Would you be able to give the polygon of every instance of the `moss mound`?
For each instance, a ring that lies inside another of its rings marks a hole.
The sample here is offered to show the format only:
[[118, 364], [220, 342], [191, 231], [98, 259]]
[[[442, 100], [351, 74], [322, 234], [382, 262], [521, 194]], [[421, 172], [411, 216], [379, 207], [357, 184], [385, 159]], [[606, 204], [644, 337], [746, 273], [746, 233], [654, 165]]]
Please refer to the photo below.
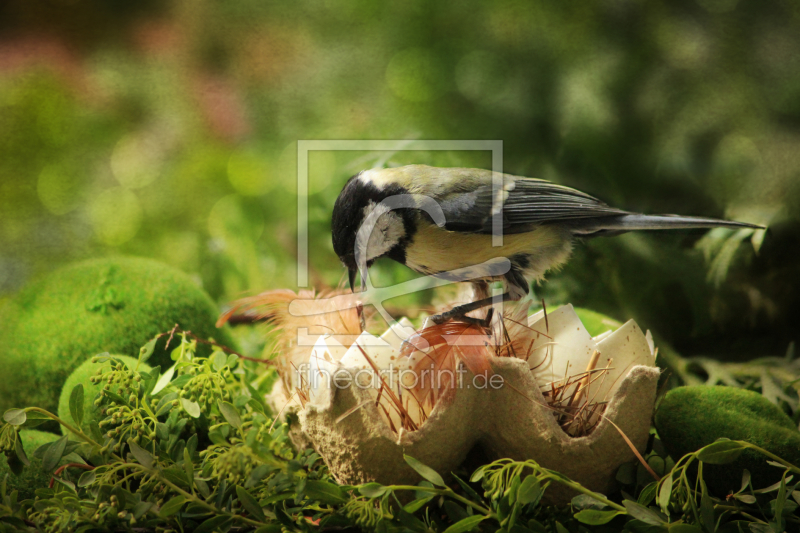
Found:
[[[171, 329], [175, 324], [203, 338], [213, 338], [230, 347], [233, 343], [228, 330], [214, 327], [218, 310], [207, 294], [187, 275], [161, 263], [146, 259], [122, 257], [92, 260], [68, 266], [25, 288], [0, 310], [0, 324], [6, 325], [0, 333], [0, 361], [4, 370], [0, 378], [0, 413], [12, 407], [38, 406], [53, 411], [57, 408], [60, 391], [68, 375], [89, 357], [104, 352], [137, 356], [140, 347], [157, 334]], [[164, 347], [166, 339], [162, 338], [148, 364], [165, 367], [172, 363]], [[198, 353], [203, 356], [211, 352], [202, 345]]]
[[[101, 409], [93, 404], [105, 383], [92, 383], [91, 378], [100, 371], [104, 373], [110, 371], [113, 363], [110, 359], [103, 362], [93, 363], [91, 358], [76, 369], [66, 380], [62, 389], [58, 405], [58, 417], [71, 425], [76, 425], [69, 408], [70, 397], [73, 389], [77, 384], [82, 384], [84, 388], [84, 413], [81, 425], [81, 430], [88, 435], [93, 435], [92, 426], [99, 422]], [[146, 363], [139, 363], [137, 358], [117, 355], [113, 355], [114, 358], [119, 360], [127, 367], [132, 370], [136, 370], [141, 373], [148, 372], [153, 369]], [[62, 433], [67, 434], [68, 430], [62, 426]]]
[[[796, 465], [800, 465], [800, 434], [791, 419], [779, 408], [757, 393], [737, 388], [720, 386], [692, 386], [677, 388], [669, 392], [662, 401], [655, 416], [655, 424], [661, 439], [674, 459], [695, 451], [721, 438], [746, 441], [763, 448]], [[748, 450], [735, 462], [723, 465], [704, 465], [704, 477], [710, 489], [719, 496], [725, 496], [731, 491], [736, 492], [740, 488], [743, 468], [751, 471], [754, 488], [762, 488], [779, 481], [782, 470], [767, 464], [767, 457]]]
[[623, 324], [618, 321], [600, 313], [584, 308], [573, 308], [589, 334], [593, 336], [593, 337], [610, 330], [616, 330]]
[[52, 433], [29, 429], [20, 431], [19, 436], [22, 442], [23, 447], [30, 462], [30, 466], [25, 466], [21, 474], [17, 476], [10, 471], [5, 454], [0, 454], [0, 479], [7, 478], [7, 495], [14, 490], [19, 491], [19, 500], [34, 498], [36, 489], [47, 487], [51, 478], [51, 473], [42, 470], [42, 461], [33, 455], [35, 450], [45, 444], [56, 440], [60, 437]]

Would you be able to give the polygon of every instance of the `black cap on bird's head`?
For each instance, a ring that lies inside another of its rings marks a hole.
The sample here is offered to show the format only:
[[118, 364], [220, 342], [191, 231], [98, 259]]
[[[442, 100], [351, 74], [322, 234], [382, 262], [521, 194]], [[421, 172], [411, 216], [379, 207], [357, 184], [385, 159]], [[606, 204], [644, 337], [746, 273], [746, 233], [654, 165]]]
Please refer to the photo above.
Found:
[[[375, 208], [388, 197], [406, 192], [396, 187], [378, 187], [369, 180], [361, 178], [363, 173], [359, 173], [348, 180], [334, 205], [332, 219], [332, 238], [334, 251], [348, 270], [351, 290], [354, 290], [354, 283], [360, 259], [365, 270], [361, 272], [361, 285], [363, 290], [366, 285], [366, 271], [377, 258], [387, 255], [404, 263], [404, 254], [403, 249], [410, 233], [408, 226], [413, 223], [407, 210], [389, 211], [375, 219], [370, 216]], [[365, 222], [374, 226], [366, 242], [359, 242], [358, 233]], [[402, 214], [398, 211], [407, 211]]]

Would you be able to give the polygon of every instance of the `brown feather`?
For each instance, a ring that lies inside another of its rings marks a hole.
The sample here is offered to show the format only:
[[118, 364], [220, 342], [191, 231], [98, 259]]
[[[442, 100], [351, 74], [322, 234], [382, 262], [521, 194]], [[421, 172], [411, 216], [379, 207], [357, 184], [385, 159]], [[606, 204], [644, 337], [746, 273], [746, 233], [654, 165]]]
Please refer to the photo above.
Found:
[[[234, 301], [228, 311], [221, 315], [217, 323], [219, 327], [237, 314], [248, 314], [270, 327], [271, 341], [265, 348], [265, 355], [276, 363], [280, 375], [289, 394], [293, 392], [290, 373], [308, 361], [312, 346], [302, 346], [298, 344], [298, 335], [301, 328], [306, 328], [310, 337], [326, 334], [335, 335], [337, 340], [346, 346], [350, 346], [361, 332], [361, 322], [356, 308], [348, 308], [325, 312], [329, 307], [322, 300], [345, 293], [345, 291], [337, 290], [324, 291], [317, 293], [313, 290], [302, 290], [297, 293], [288, 289], [277, 289], [263, 292], [259, 294]], [[302, 314], [293, 314], [289, 312], [289, 305], [297, 299]]]

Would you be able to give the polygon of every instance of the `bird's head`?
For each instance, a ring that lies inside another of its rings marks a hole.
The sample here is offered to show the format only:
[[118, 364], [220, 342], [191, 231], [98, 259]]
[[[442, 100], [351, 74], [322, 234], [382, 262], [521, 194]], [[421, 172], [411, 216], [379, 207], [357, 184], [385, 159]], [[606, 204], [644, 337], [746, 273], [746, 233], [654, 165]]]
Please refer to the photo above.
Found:
[[409, 236], [409, 225], [413, 223], [407, 209], [392, 210], [384, 200], [394, 195], [404, 194], [405, 190], [395, 185], [381, 185], [372, 180], [368, 170], [350, 178], [335, 202], [332, 218], [332, 236], [334, 251], [348, 270], [351, 290], [357, 273], [361, 266], [361, 285], [364, 290], [366, 283], [366, 271], [376, 259], [387, 256], [404, 263], [404, 248]]

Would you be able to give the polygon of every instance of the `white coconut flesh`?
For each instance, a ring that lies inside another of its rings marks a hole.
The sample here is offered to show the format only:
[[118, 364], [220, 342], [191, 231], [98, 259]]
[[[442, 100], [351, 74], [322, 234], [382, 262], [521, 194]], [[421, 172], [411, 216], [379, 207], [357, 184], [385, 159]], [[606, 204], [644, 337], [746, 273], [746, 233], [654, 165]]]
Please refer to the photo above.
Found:
[[[614, 331], [607, 331], [593, 338], [587, 331], [571, 305], [564, 305], [545, 317], [543, 310], [529, 317], [529, 326], [532, 330], [533, 342], [528, 361], [535, 372], [543, 391], [569, 383], [572, 377], [582, 374], [589, 376], [578, 405], [608, 402], [633, 367], [639, 365], [651, 367], [655, 366], [655, 354], [652, 338], [649, 332], [645, 335], [635, 321], [630, 320]], [[596, 361], [590, 365], [596, 351]], [[596, 414], [590, 422], [594, 421]]]

